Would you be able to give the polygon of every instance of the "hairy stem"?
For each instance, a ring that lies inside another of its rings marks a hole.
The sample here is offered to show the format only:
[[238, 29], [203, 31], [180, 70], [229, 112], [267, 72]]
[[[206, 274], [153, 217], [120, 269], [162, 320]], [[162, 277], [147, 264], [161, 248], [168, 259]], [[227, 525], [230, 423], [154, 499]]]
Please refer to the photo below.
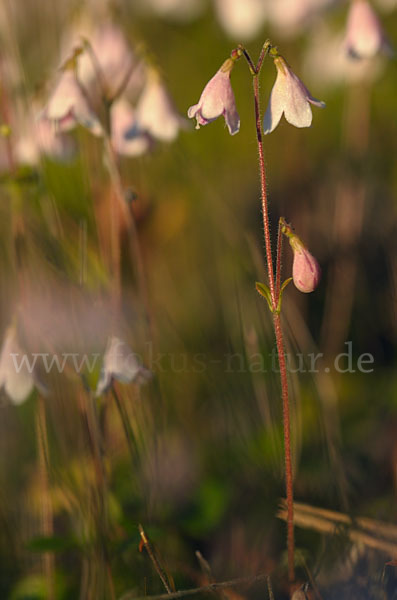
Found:
[[258, 73], [253, 76], [256, 130], [258, 148], [261, 188], [262, 210], [268, 275], [273, 311], [273, 318], [280, 371], [283, 413], [284, 446], [285, 464], [285, 477], [288, 515], [287, 522], [288, 575], [290, 582], [294, 582], [294, 537], [293, 514], [293, 484], [290, 433], [290, 417], [289, 406], [288, 383], [283, 338], [280, 315], [276, 312], [280, 287], [281, 246], [280, 231], [278, 237], [276, 283], [275, 280], [272, 259], [268, 203], [265, 166], [259, 97]]
[[288, 575], [290, 582], [294, 581], [294, 551], [293, 496], [293, 481], [291, 451], [290, 428], [290, 420], [289, 399], [287, 374], [280, 314], [274, 313], [273, 317], [279, 363], [282, 394], [283, 422], [284, 440], [285, 476], [287, 503], [287, 542], [288, 564]]
[[281, 274], [282, 252], [282, 246], [283, 238], [281, 228], [282, 230], [282, 223], [280, 219], [278, 227], [277, 239], [276, 258], [276, 281], [275, 285], [276, 299], [277, 303], [279, 302], [281, 285]]
[[265, 166], [264, 154], [261, 127], [261, 120], [259, 98], [259, 86], [258, 75], [256, 74], [253, 78], [254, 93], [255, 113], [256, 129], [258, 148], [260, 177], [261, 185], [262, 214], [263, 218], [266, 254], [269, 284], [273, 308], [274, 310], [276, 307], [276, 300], [274, 274], [272, 259], [272, 255], [270, 231], [269, 215], [267, 193], [266, 171]]

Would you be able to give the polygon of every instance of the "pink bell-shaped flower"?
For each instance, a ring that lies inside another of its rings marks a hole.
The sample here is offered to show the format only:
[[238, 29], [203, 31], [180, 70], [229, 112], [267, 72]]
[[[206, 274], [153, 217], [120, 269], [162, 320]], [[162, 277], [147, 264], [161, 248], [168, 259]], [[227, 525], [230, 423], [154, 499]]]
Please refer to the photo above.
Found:
[[29, 357], [23, 350], [19, 342], [16, 324], [12, 323], [6, 331], [0, 353], [0, 390], [2, 387], [14, 405], [19, 405], [25, 401], [35, 387], [44, 395], [48, 393], [46, 386], [41, 381], [37, 373], [35, 359], [29, 361]]
[[34, 386], [34, 381], [32, 373], [23, 360], [24, 355], [19, 344], [17, 337], [16, 327], [12, 324], [6, 332], [0, 355], [0, 386], [3, 387], [8, 396], [15, 405], [21, 404], [30, 394]]
[[124, 383], [130, 383], [132, 382], [141, 383], [151, 378], [151, 372], [141, 365], [136, 355], [127, 344], [127, 343], [115, 336], [111, 336], [108, 341], [107, 347], [103, 359], [103, 365], [96, 391], [96, 395], [99, 396], [107, 391], [111, 386], [114, 379]]
[[120, 98], [113, 103], [111, 110], [111, 140], [115, 151], [119, 154], [129, 156], [141, 156], [151, 149], [152, 141], [150, 136], [147, 132], [143, 131], [136, 117], [136, 113], [128, 101], [124, 98]]
[[220, 24], [230, 38], [246, 41], [255, 38], [263, 28], [268, 8], [268, 3], [263, 0], [215, 0], [215, 8]]
[[325, 103], [314, 98], [299, 78], [295, 75], [286, 62], [280, 55], [273, 60], [277, 69], [277, 76], [276, 81], [271, 92], [269, 103], [264, 118], [264, 134], [270, 133], [277, 127], [283, 113], [287, 121], [291, 124], [297, 127], [310, 127], [312, 120], [312, 113], [310, 104], [323, 108]]
[[204, 89], [197, 104], [190, 107], [188, 113], [188, 118], [196, 118], [196, 129], [213, 121], [223, 115], [230, 134], [233, 135], [239, 131], [240, 125], [240, 119], [236, 107], [234, 95], [230, 81], [230, 74], [234, 64], [234, 59], [228, 58], [217, 72], [207, 84]]
[[59, 80], [53, 91], [43, 112], [42, 116], [55, 124], [58, 131], [67, 131], [73, 128], [79, 124], [90, 130], [94, 135], [102, 135], [102, 127], [95, 113], [92, 111], [88, 101], [77, 79], [74, 67], [65, 66], [61, 74]]
[[370, 58], [376, 55], [379, 51], [383, 50], [389, 53], [391, 52], [390, 47], [381, 24], [375, 12], [367, 0], [354, 0], [351, 4], [348, 16], [346, 33], [344, 45], [349, 55], [354, 58]]
[[136, 108], [137, 118], [140, 128], [154, 138], [167, 142], [171, 142], [177, 137], [180, 127], [185, 125], [186, 121], [180, 116], [176, 110], [165, 86], [155, 70], [149, 70], [146, 83]]

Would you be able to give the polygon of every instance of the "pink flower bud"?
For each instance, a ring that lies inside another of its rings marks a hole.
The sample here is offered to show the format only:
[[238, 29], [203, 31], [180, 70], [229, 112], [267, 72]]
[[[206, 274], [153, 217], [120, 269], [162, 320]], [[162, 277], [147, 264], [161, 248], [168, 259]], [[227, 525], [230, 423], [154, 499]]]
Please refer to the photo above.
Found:
[[233, 67], [234, 61], [228, 58], [222, 66], [207, 84], [204, 89], [197, 104], [190, 107], [187, 114], [189, 118], [196, 118], [196, 129], [213, 121], [223, 114], [228, 128], [231, 135], [235, 134], [239, 131], [240, 125], [240, 119], [237, 111], [233, 92], [230, 81], [230, 73]]
[[287, 121], [291, 124], [297, 127], [310, 127], [312, 120], [312, 113], [310, 104], [323, 108], [325, 103], [314, 98], [299, 78], [295, 75], [286, 62], [281, 56], [277, 56], [274, 61], [277, 71], [277, 78], [272, 90], [268, 107], [264, 117], [264, 133], [267, 134], [272, 132], [277, 126], [283, 113]]
[[293, 276], [293, 281], [298, 290], [304, 293], [310, 293], [316, 288], [320, 279], [321, 271], [318, 263], [312, 254], [308, 251], [300, 240], [295, 234], [289, 240], [294, 253], [292, 274]]

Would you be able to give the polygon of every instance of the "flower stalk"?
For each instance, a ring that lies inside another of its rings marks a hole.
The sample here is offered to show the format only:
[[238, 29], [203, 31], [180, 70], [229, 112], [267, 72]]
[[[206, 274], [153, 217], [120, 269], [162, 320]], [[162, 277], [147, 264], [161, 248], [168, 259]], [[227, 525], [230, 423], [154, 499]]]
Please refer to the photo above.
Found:
[[[299, 290], [306, 293], [313, 291], [319, 281], [320, 269], [317, 262], [282, 217], [279, 221], [276, 254], [276, 266], [274, 270], [271, 243], [266, 171], [264, 155], [262, 127], [264, 134], [271, 133], [278, 125], [283, 113], [287, 122], [297, 127], [310, 127], [312, 120], [311, 104], [320, 107], [326, 106], [323, 102], [315, 99], [303, 83], [295, 74], [270, 41], [266, 40], [255, 65], [246, 49], [241, 44], [231, 52], [230, 56], [205, 87], [197, 104], [190, 107], [188, 111], [189, 118], [196, 118], [196, 128], [209, 123], [223, 115], [231, 135], [239, 132], [240, 122], [230, 81], [230, 73], [236, 61], [242, 56], [246, 59], [253, 81], [255, 120], [259, 165], [262, 211], [268, 281], [268, 285], [257, 281], [256, 289], [266, 299], [269, 309], [272, 314], [280, 371], [282, 397], [285, 467], [285, 480], [287, 503], [287, 535], [288, 577], [291, 585], [294, 579], [293, 475], [292, 470], [288, 381], [280, 312], [283, 292], [291, 280]], [[259, 77], [264, 60], [268, 55], [273, 59], [277, 72], [277, 77], [271, 93], [268, 107], [262, 125], [259, 96]], [[281, 283], [282, 245], [284, 235], [288, 238], [294, 254], [293, 276]]]
[[271, 304], [271, 311], [273, 315], [273, 323], [276, 340], [280, 374], [282, 397], [284, 444], [285, 466], [285, 482], [287, 502], [287, 544], [288, 566], [288, 579], [292, 583], [295, 577], [294, 568], [294, 536], [293, 513], [293, 478], [291, 452], [289, 399], [288, 382], [279, 304], [281, 289], [280, 283], [281, 273], [281, 256], [282, 236], [279, 224], [277, 247], [276, 277], [274, 271], [272, 257], [266, 172], [264, 154], [259, 94], [259, 83], [258, 78], [264, 59], [271, 48], [270, 42], [266, 41], [264, 45], [256, 66], [255, 67], [244, 48], [243, 53], [249, 65], [253, 80], [256, 133], [258, 151], [263, 223], [265, 242], [266, 257]]

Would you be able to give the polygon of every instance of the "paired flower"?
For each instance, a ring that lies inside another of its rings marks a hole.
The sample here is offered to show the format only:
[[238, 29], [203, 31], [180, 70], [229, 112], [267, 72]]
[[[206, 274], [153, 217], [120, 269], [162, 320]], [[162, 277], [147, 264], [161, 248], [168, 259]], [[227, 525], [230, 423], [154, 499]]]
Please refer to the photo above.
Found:
[[102, 371], [97, 386], [96, 395], [99, 396], [109, 390], [114, 379], [124, 383], [129, 383], [134, 382], [141, 383], [151, 378], [151, 372], [140, 364], [136, 356], [125, 342], [116, 336], [112, 336], [108, 341], [107, 348], [104, 355]]
[[277, 77], [271, 93], [268, 107], [264, 117], [264, 121], [263, 125], [265, 134], [271, 133], [277, 126], [283, 113], [287, 121], [291, 124], [297, 127], [310, 127], [312, 120], [312, 113], [310, 104], [323, 108], [325, 103], [314, 98], [299, 78], [295, 75], [286, 62], [281, 56], [276, 56], [274, 62], [277, 69]]
[[139, 68], [139, 61], [132, 51], [121, 29], [108, 20], [100, 26], [95, 28], [92, 32], [88, 31], [84, 42], [86, 50], [79, 59], [78, 71], [80, 80], [89, 93], [94, 103], [103, 95], [108, 99], [113, 99], [116, 94], [130, 83], [130, 79], [136, 77], [139, 70], [139, 82], [133, 81], [142, 86], [143, 74]]
[[196, 129], [209, 123], [215, 120], [220, 116], [224, 116], [226, 124], [231, 135], [235, 134], [239, 131], [240, 125], [240, 119], [237, 111], [233, 92], [230, 81], [230, 74], [234, 64], [234, 59], [228, 58], [217, 72], [207, 84], [204, 89], [197, 104], [192, 106], [188, 110], [188, 118], [196, 118]]
[[381, 24], [375, 12], [367, 0], [354, 0], [351, 5], [348, 16], [346, 35], [344, 45], [349, 55], [354, 58], [370, 58], [374, 56], [382, 50], [388, 53], [392, 52]]
[[57, 132], [65, 132], [80, 124], [87, 128], [95, 135], [103, 135], [105, 127], [101, 122], [108, 124], [108, 118], [104, 106], [109, 109], [112, 140], [115, 149], [118, 153], [133, 156], [141, 155], [152, 147], [154, 140], [173, 141], [185, 122], [176, 110], [166, 88], [153, 68], [149, 69], [144, 60], [134, 54], [128, 44], [121, 30], [109, 21], [90, 33], [90, 42], [87, 37], [82, 37], [82, 42], [69, 55], [63, 65], [60, 78], [42, 113], [42, 117], [48, 122], [55, 123]]
[[[302, 82], [293, 72], [284, 59], [275, 52], [273, 56], [275, 65], [277, 69], [277, 78], [272, 90], [268, 107], [265, 114], [263, 126], [265, 134], [271, 133], [277, 126], [283, 113], [288, 122], [297, 127], [310, 127], [312, 120], [312, 114], [310, 104], [323, 108], [325, 103], [314, 98]], [[213, 121], [223, 114], [231, 136], [237, 133], [240, 127], [240, 120], [237, 111], [233, 92], [230, 81], [230, 74], [235, 62], [241, 55], [241, 48], [233, 52], [231, 58], [227, 59], [218, 71], [205, 87], [197, 104], [189, 108], [188, 113], [189, 118], [196, 118], [196, 129]]]

